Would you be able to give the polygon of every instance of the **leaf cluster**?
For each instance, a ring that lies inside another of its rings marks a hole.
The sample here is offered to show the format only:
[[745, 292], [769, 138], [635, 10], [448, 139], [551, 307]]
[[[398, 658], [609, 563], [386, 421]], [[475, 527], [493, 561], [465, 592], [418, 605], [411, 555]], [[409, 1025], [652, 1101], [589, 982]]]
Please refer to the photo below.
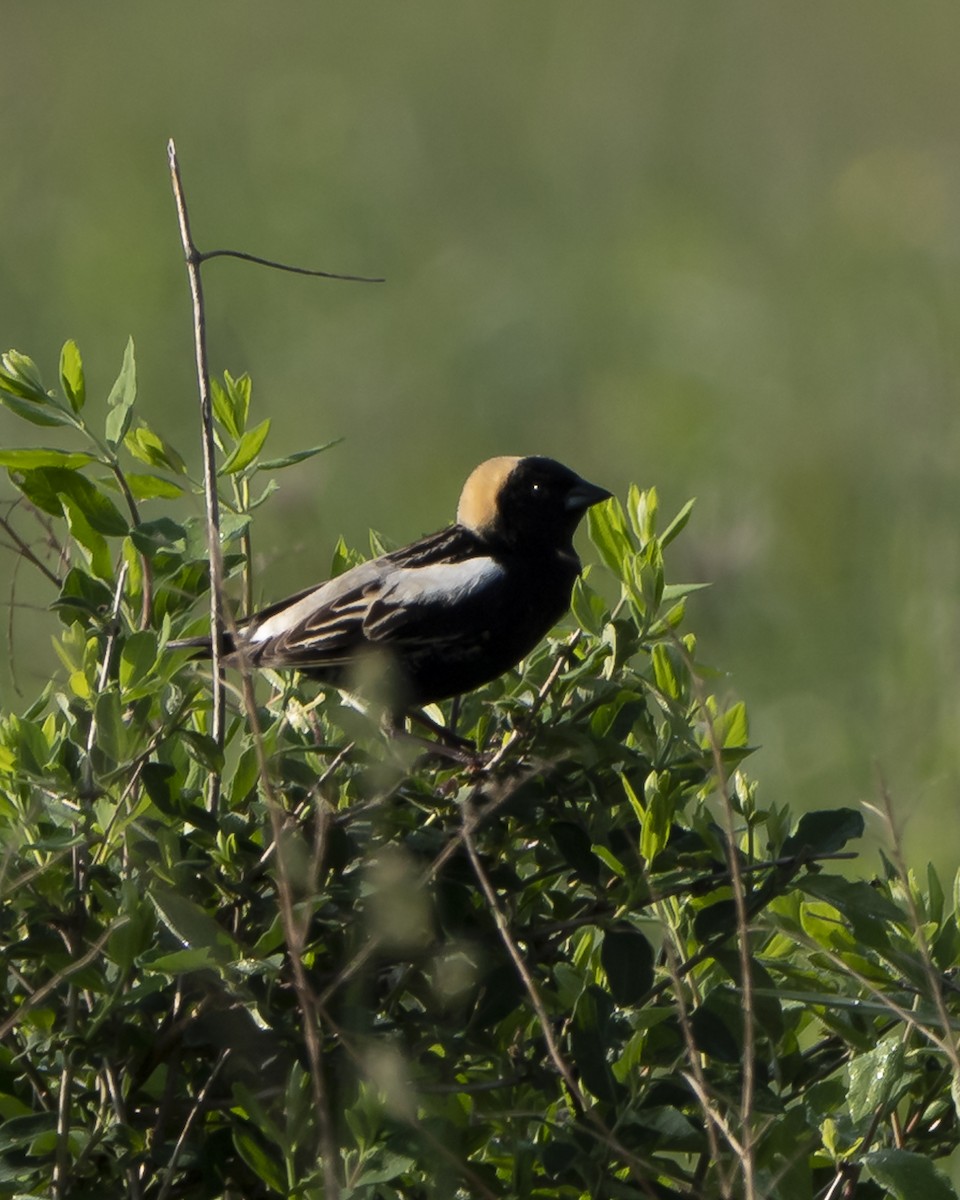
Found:
[[[349, 698], [277, 676], [233, 693], [225, 746], [210, 738], [210, 680], [170, 639], [199, 630], [209, 575], [201, 519], [171, 516], [171, 506], [198, 491], [181, 454], [137, 415], [133, 343], [106, 402], [103, 429], [89, 424], [82, 360], [71, 342], [61, 354], [60, 393], [47, 392], [32, 361], [11, 351], [0, 363], [0, 401], [34, 426], [65, 426], [77, 446], [0, 451], [18, 501], [1, 523], [10, 541], [49, 581], [62, 672], [21, 712], [0, 717], [2, 968], [0, 979], [0, 1195], [331, 1198], [534, 1197], [933, 1197], [957, 1194], [932, 1162], [957, 1147], [958, 906], [931, 870], [922, 885], [893, 858], [869, 881], [848, 876], [836, 864], [864, 828], [859, 812], [825, 809], [794, 821], [785, 808], [762, 804], [742, 765], [750, 750], [746, 706], [728, 700], [685, 625], [690, 586], [666, 582], [664, 553], [688, 522], [690, 504], [662, 528], [653, 489], [592, 510], [589, 533], [603, 562], [574, 591], [573, 621], [501, 680], [429, 715], [452, 722], [484, 752], [469, 764], [426, 753], [418, 742], [385, 742], [374, 720]], [[323, 448], [264, 461], [269, 422], [250, 425], [250, 380], [226, 375], [213, 391], [222, 483], [224, 564], [232, 587], [250, 603], [250, 516], [274, 488], [256, 481]], [[219, 806], [207, 805], [210, 773], [221, 781]], [[333, 572], [358, 558], [339, 544]]]

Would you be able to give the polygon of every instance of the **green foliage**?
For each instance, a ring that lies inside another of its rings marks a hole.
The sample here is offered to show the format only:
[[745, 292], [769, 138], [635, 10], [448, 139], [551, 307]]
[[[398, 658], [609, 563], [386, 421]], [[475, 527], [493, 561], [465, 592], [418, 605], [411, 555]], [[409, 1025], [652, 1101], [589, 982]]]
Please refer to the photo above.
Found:
[[[197, 492], [178, 451], [137, 418], [134, 347], [128, 345], [100, 434], [75, 345], [61, 354], [61, 396], [47, 392], [32, 361], [11, 351], [2, 361], [0, 400], [32, 425], [66, 427], [78, 446], [3, 451], [0, 462], [23, 498], [17, 544], [49, 581], [62, 671], [24, 711], [0, 719], [3, 927], [0, 1069], [0, 1195], [263, 1196], [352, 1198], [750, 1196], [796, 1200], [820, 1194], [907, 1199], [956, 1195], [932, 1161], [956, 1148], [958, 915], [933, 872], [924, 886], [889, 862], [876, 880], [849, 879], [832, 863], [864, 829], [858, 812], [826, 809], [793, 822], [783, 809], [763, 806], [741, 767], [750, 750], [746, 708], [725, 699], [684, 626], [690, 586], [666, 583], [663, 552], [689, 520], [689, 504], [660, 534], [655, 490], [591, 510], [590, 533], [605, 566], [576, 585], [573, 630], [551, 637], [516, 670], [458, 705], [458, 730], [482, 747], [483, 761], [463, 763], [381, 735], [374, 720], [342, 696], [269, 675], [251, 702], [235, 691], [224, 748], [210, 738], [210, 686], [205, 672], [167, 644], [198, 627], [208, 575], [202, 522], [175, 509], [140, 511]], [[322, 447], [263, 462], [269, 421], [250, 424], [250, 381], [227, 376], [213, 390], [224, 506], [223, 555], [231, 585], [250, 602], [250, 516], [273, 488], [253, 492], [255, 475], [299, 463]], [[342, 542], [333, 551], [335, 572], [357, 558]], [[209, 804], [211, 771], [222, 782], [218, 806]]]

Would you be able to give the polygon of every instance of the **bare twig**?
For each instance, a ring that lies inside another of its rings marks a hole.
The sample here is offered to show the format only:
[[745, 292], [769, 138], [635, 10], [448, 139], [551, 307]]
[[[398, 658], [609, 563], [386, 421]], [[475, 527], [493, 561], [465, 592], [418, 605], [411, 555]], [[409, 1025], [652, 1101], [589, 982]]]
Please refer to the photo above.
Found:
[[[570, 655], [582, 636], [582, 630], [578, 628], [572, 633], [558, 653], [557, 659], [537, 694], [526, 718], [527, 728], [535, 720], [556, 680], [565, 666], [569, 663]], [[500, 747], [484, 766], [489, 771], [496, 767], [523, 734], [515, 731], [511, 736], [505, 737]]]
[[473, 828], [476, 818], [471, 806], [465, 805], [463, 812], [463, 843], [504, 945], [520, 976], [538, 1018], [549, 1056], [559, 1074], [564, 1081], [576, 1105], [576, 1114], [585, 1112], [589, 1105], [570, 1069], [561, 1054], [553, 1033], [552, 1024], [532, 976], [509, 930], [506, 919], [498, 903], [490, 881], [480, 861], [473, 839]]
[[[360, 970], [381, 947], [383, 939], [379, 934], [368, 938], [362, 947], [320, 994], [318, 1002], [321, 1007], [327, 1006], [333, 995]], [[414, 882], [413, 887], [417, 890], [424, 888], [434, 880], [445, 863], [457, 852], [464, 841], [464, 829], [462, 825]], [[486, 802], [482, 814], [474, 815], [474, 828], [484, 820], [488, 820], [506, 804], [522, 781], [522, 777], [502, 785], [500, 793]], [[485, 781], [483, 786], [488, 788], [489, 782]]]
[[686, 662], [706, 728], [724, 820], [726, 849], [736, 916], [743, 1014], [743, 1064], [741, 1083], [739, 1143], [727, 1137], [731, 1146], [740, 1159], [743, 1171], [744, 1200], [756, 1200], [755, 1157], [753, 1146], [753, 1109], [755, 1082], [754, 1056], [755, 1052], [755, 1034], [748, 898], [736, 843], [736, 831], [725, 765], [714, 722], [701, 681], [686, 647], [678, 638], [673, 642]]
[[37, 569], [41, 571], [54, 586], [59, 588], [62, 583], [60, 577], [38, 558], [29, 545], [21, 538], [7, 517], [0, 517], [0, 527], [14, 543], [21, 556], [31, 562]]
[[170, 1193], [178, 1164], [190, 1132], [204, 1110], [206, 1099], [216, 1079], [231, 1053], [230, 1048], [225, 1048], [220, 1054], [211, 1072], [197, 1096], [190, 1110], [166, 1168], [166, 1177], [156, 1200], [165, 1200]]
[[267, 757], [257, 712], [250, 670], [247, 664], [241, 660], [244, 705], [256, 752], [261, 781], [267, 801], [273, 841], [276, 846], [277, 893], [280, 905], [280, 914], [300, 1012], [319, 1130], [319, 1151], [324, 1177], [324, 1195], [327, 1200], [338, 1200], [341, 1189], [341, 1163], [323, 1067], [320, 1033], [320, 1013], [322, 1008], [308, 982], [303, 963], [306, 925], [296, 919], [292, 882], [281, 846], [284, 830], [284, 812], [270, 778]]
[[386, 281], [381, 277], [368, 277], [357, 275], [336, 273], [315, 269], [309, 269], [293, 265], [285, 264], [244, 252], [226, 249], [222, 249], [200, 253], [197, 261], [202, 262], [219, 257], [229, 257], [286, 272], [335, 280], [370, 283], [381, 283]]
[[[107, 684], [118, 633], [117, 624], [122, 597], [128, 571], [128, 564], [123, 562], [119, 571], [110, 614], [110, 625], [97, 682], [97, 695], [104, 691]], [[86, 751], [88, 758], [96, 741], [97, 726], [95, 711], [91, 716], [86, 745]]]
[[[74, 1074], [73, 1053], [70, 1043], [76, 1030], [78, 1006], [78, 990], [71, 982], [67, 990], [66, 1015], [64, 1030], [65, 1041], [58, 1103], [56, 1152], [52, 1179], [54, 1196], [59, 1200], [69, 1194], [69, 1162], [71, 1106]], [[71, 852], [74, 901], [71, 926], [65, 933], [67, 948], [75, 956], [83, 942], [85, 881], [89, 846], [84, 842], [73, 847]], [[110, 625], [97, 683], [98, 696], [106, 688], [117, 637], [117, 623], [128, 567], [124, 561], [118, 574], [110, 616]], [[88, 766], [97, 731], [96, 713], [91, 715], [86, 745]]]
[[923, 960], [924, 970], [944, 1033], [944, 1042], [949, 1060], [954, 1072], [955, 1081], [960, 1084], [960, 1052], [951, 1033], [952, 1025], [944, 997], [940, 973], [934, 963], [925, 930], [925, 921], [917, 907], [894, 818], [892, 799], [885, 783], [882, 787], [883, 812], [891, 837], [891, 851], [909, 911], [917, 946]]
[[[148, 555], [142, 552], [139, 556], [143, 579], [140, 625], [141, 630], [149, 628], [151, 619], [153, 584], [152, 566]], [[140, 523], [139, 509], [126, 477], [115, 456], [111, 456], [109, 467], [114, 476], [126, 503], [132, 520], [136, 526]]]
[[510, 931], [506, 918], [501, 910], [491, 883], [480, 861], [473, 839], [473, 830], [476, 824], [476, 816], [469, 798], [464, 805], [462, 835], [463, 843], [501, 939], [520, 977], [538, 1019], [550, 1059], [566, 1086], [573, 1101], [573, 1118], [584, 1117], [593, 1126], [599, 1139], [629, 1167], [644, 1194], [654, 1197], [656, 1193], [649, 1181], [645, 1170], [649, 1165], [622, 1145], [588, 1101], [561, 1053], [553, 1033], [551, 1021], [536, 984]]
[[129, 923], [130, 917], [122, 917], [110, 924], [86, 953], [81, 957], [59, 971], [44, 984], [33, 992], [21, 1003], [13, 1014], [0, 1024], [0, 1040], [6, 1037], [21, 1021], [27, 1013], [41, 1003], [67, 980], [97, 959], [106, 944], [116, 931]]
[[[199, 391], [203, 456], [203, 471], [210, 570], [211, 669], [213, 681], [213, 707], [211, 735], [219, 749], [223, 747], [225, 730], [225, 692], [222, 663], [223, 605], [223, 566], [220, 542], [220, 518], [217, 485], [214, 430], [207, 355], [205, 315], [200, 267], [202, 259], [192, 238], [175, 144], [172, 138], [168, 141], [168, 157], [183, 249], [187, 267], [193, 305], [196, 366]], [[207, 806], [212, 812], [218, 807], [220, 790], [220, 773], [210, 772]]]

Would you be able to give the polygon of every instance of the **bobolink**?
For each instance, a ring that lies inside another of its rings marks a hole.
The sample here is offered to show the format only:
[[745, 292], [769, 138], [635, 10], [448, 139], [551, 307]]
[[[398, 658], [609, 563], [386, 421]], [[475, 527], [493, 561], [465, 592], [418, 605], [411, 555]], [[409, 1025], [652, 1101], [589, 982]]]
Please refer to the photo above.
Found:
[[[273, 604], [239, 622], [236, 632], [225, 637], [225, 663], [260, 668], [295, 668], [325, 682], [348, 687], [365, 654], [380, 652], [390, 710], [399, 713], [471, 690], [499, 676], [530, 652], [566, 611], [581, 564], [571, 540], [586, 509], [612, 495], [548, 457], [503, 457], [492, 458], [474, 469], [462, 489], [455, 524], [406, 546], [354, 567], [335, 578]], [[209, 636], [170, 643], [173, 649], [195, 649], [200, 657], [210, 656]]]

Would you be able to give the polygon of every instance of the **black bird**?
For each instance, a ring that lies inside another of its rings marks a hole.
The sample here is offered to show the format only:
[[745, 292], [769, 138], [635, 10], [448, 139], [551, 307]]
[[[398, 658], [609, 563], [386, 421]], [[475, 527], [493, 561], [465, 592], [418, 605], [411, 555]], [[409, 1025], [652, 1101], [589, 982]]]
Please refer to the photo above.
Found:
[[[586, 509], [612, 495], [549, 457], [500, 457], [490, 459], [476, 468], [464, 484], [454, 525], [359, 565], [330, 580], [271, 605], [241, 621], [224, 639], [227, 665], [300, 670], [323, 681], [349, 689], [370, 653], [383, 677], [382, 692], [395, 714], [472, 690], [502, 674], [528, 654], [568, 609], [573, 585], [582, 567], [571, 540]], [[169, 643], [172, 649], [195, 649], [199, 658], [211, 655], [209, 636]]]

